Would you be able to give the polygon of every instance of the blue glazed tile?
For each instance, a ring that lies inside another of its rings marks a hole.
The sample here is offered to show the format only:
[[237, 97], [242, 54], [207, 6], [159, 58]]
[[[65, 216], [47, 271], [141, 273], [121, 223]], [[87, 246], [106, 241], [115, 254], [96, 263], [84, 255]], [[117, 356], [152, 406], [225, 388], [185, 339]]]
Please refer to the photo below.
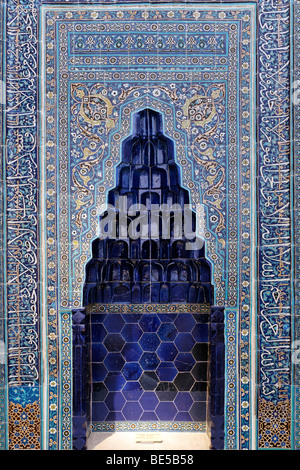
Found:
[[107, 334], [107, 332], [105, 328], [102, 324], [93, 324], [91, 330], [91, 338], [93, 342], [98, 343], [103, 341]]
[[191, 332], [196, 323], [196, 322], [192, 314], [178, 314], [178, 315], [175, 321], [175, 324], [179, 332]]
[[172, 401], [176, 398], [178, 391], [174, 383], [170, 382], [160, 382], [157, 387], [155, 391], [155, 392], [157, 396], [161, 402]]
[[178, 412], [176, 416], [175, 417], [175, 421], [184, 421], [189, 422], [193, 421], [193, 420], [189, 413], [187, 412]]
[[122, 349], [125, 343], [125, 342], [121, 335], [117, 334], [108, 334], [104, 341], [104, 344], [106, 348], [109, 352], [120, 352]]
[[178, 353], [178, 351], [176, 347], [173, 343], [162, 343], [159, 347], [157, 351], [157, 353], [161, 360], [164, 361], [168, 362], [173, 361], [176, 357]]
[[192, 372], [191, 372], [196, 381], [206, 381], [208, 377], [207, 378], [208, 371], [207, 362], [199, 362], [193, 367]]
[[193, 337], [190, 333], [179, 333], [175, 341], [176, 346], [179, 352], [190, 352], [194, 345], [195, 345], [195, 341]]
[[109, 372], [105, 380], [105, 384], [108, 390], [111, 391], [121, 391], [125, 383], [125, 380], [122, 374], [117, 372]]
[[201, 343], [203, 344], [198, 343], [193, 347], [192, 352], [192, 353], [196, 361], [207, 361], [208, 357], [208, 343]]
[[93, 343], [92, 346], [92, 362], [103, 362], [107, 354], [107, 350], [106, 349], [102, 343]]
[[127, 362], [138, 362], [143, 352], [138, 343], [127, 343], [122, 350], [122, 354], [126, 361]]
[[126, 419], [126, 420], [131, 421], [139, 420], [140, 417], [143, 411], [139, 403], [137, 402], [127, 402], [124, 407], [122, 411], [123, 414]]
[[139, 324], [144, 332], [156, 332], [161, 322], [160, 321], [157, 315], [153, 314], [144, 314], [139, 322]]
[[149, 372], [144, 372], [141, 377], [139, 381], [144, 391], [145, 390], [155, 390], [159, 381], [158, 377], [156, 373], [151, 371]]
[[139, 363], [143, 369], [144, 370], [155, 370], [159, 364], [161, 362], [160, 361], [156, 353], [150, 352], [144, 352], [142, 356], [139, 362]]
[[147, 411], [143, 413], [140, 418], [140, 421], [157, 421], [158, 419], [157, 415], [153, 412], [149, 412]]
[[122, 316], [126, 324], [133, 323], [137, 323], [139, 321], [142, 316], [142, 314], [133, 313], [130, 313], [126, 314], [122, 314]]
[[156, 373], [161, 381], [166, 382], [172, 382], [176, 376], [178, 371], [172, 362], [162, 362], [157, 369]]
[[91, 316], [91, 324], [98, 323], [103, 323], [107, 315], [107, 314], [96, 313], [92, 313]]
[[116, 372], [121, 370], [125, 363], [124, 359], [121, 354], [122, 353], [118, 353], [112, 352], [114, 353], [108, 353], [104, 361], [104, 363], [107, 369], [111, 372]]
[[105, 403], [110, 411], [121, 411], [126, 401], [122, 393], [120, 392], [110, 392], [107, 396], [105, 400]]
[[190, 393], [188, 392], [178, 392], [178, 393], [174, 401], [178, 411], [186, 412], [187, 411], [190, 409], [193, 403], [193, 398], [192, 398]]
[[195, 382], [195, 380], [191, 374], [192, 373], [186, 372], [180, 372], [176, 377], [174, 381], [175, 386], [177, 387], [178, 391], [190, 391], [193, 386]]
[[139, 364], [134, 362], [132, 362], [124, 365], [122, 372], [126, 380], [128, 380], [137, 381], [140, 377], [142, 373], [142, 370]]
[[194, 421], [206, 421], [206, 402], [194, 402], [194, 403], [189, 411], [189, 412], [191, 416]]
[[203, 382], [205, 381], [201, 382], [195, 382], [190, 392], [191, 395], [194, 401], [205, 401], [207, 397], [207, 382]]
[[108, 371], [104, 364], [102, 363], [92, 363], [92, 380], [96, 382], [101, 382], [104, 380], [108, 373]]
[[104, 402], [100, 402], [98, 403], [93, 403], [92, 410], [92, 420], [95, 421], [104, 421], [106, 418], [109, 412], [109, 411], [107, 407]]
[[146, 411], [154, 411], [159, 401], [155, 393], [150, 391], [145, 391], [139, 401], [140, 405], [141, 405], [143, 410]]
[[105, 385], [101, 382], [97, 383], [98, 382], [93, 382], [92, 393], [92, 400], [93, 402], [98, 401], [104, 401], [108, 393], [108, 391]]
[[122, 335], [126, 342], [137, 342], [140, 338], [143, 332], [139, 325], [133, 323], [131, 324], [126, 324], [121, 332]]
[[110, 314], [112, 315], [108, 315], [104, 322], [104, 325], [108, 333], [119, 333], [122, 329], [125, 324], [125, 323], [121, 315], [117, 314]]
[[125, 421], [125, 418], [122, 412], [116, 411], [111, 411], [113, 412], [109, 412], [109, 413], [105, 420], [106, 421], [110, 422], [111, 421]]
[[164, 314], [158, 314], [158, 316], [163, 324], [163, 322], [165, 322], [169, 323], [170, 322], [174, 322], [177, 316], [177, 314], [166, 313]]
[[205, 343], [207, 343], [209, 339], [208, 330], [208, 324], [198, 324], [193, 328], [192, 333], [192, 334], [196, 342]]
[[141, 338], [139, 342], [139, 343], [141, 347], [144, 351], [153, 352], [157, 349], [160, 343], [160, 341], [156, 333], [144, 333]]
[[142, 395], [143, 394], [143, 390], [139, 382], [127, 382], [124, 387], [122, 391], [122, 393], [127, 401], [138, 401]]
[[195, 364], [195, 360], [192, 355], [193, 354], [187, 353], [179, 353], [175, 360], [174, 364], [179, 372], [186, 372], [191, 371], [193, 367]]
[[160, 327], [158, 331], [158, 335], [162, 341], [166, 342], [167, 341], [174, 341], [178, 333], [176, 328], [173, 323], [163, 323]]
[[160, 420], [165, 421], [172, 421], [177, 413], [177, 410], [174, 404], [170, 402], [163, 402], [158, 405], [155, 412]]

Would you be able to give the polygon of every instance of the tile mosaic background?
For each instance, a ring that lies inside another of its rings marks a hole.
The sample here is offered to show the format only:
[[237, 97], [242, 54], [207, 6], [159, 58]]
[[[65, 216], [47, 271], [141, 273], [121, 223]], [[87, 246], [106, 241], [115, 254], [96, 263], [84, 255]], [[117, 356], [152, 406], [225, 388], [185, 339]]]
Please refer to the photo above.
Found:
[[[131, 134], [133, 113], [149, 107], [163, 115], [165, 134], [174, 142], [183, 185], [189, 193], [193, 207], [201, 224], [199, 231], [206, 244], [206, 254], [211, 264], [216, 306], [225, 307], [225, 448], [299, 448], [299, 390], [297, 365], [293, 368], [291, 357], [293, 341], [298, 338], [297, 287], [297, 228], [298, 140], [297, 85], [291, 86], [292, 70], [298, 81], [297, 63], [299, 55], [299, 3], [286, 0], [231, 3], [192, 2], [137, 5], [133, 2], [65, 2], [30, 0], [7, 0], [0, 8], [3, 25], [1, 74], [6, 86], [6, 103], [2, 106], [3, 156], [2, 215], [3, 229], [1, 260], [1, 300], [4, 313], [0, 327], [1, 340], [5, 343], [5, 365], [1, 364], [0, 400], [6, 404], [0, 407], [1, 448], [67, 449], [72, 447], [72, 311], [83, 307], [83, 288], [86, 264], [91, 257], [91, 243], [98, 236], [99, 209], [114, 186], [122, 141]], [[196, 95], [213, 102], [211, 117], [197, 124], [187, 112]], [[295, 149], [291, 151], [291, 102], [294, 95]], [[94, 96], [101, 96], [106, 119], [97, 118]], [[109, 410], [109, 394], [100, 406]], [[95, 399], [102, 388], [95, 385]], [[100, 429], [105, 421], [102, 414], [99, 424]], [[164, 422], [166, 407], [159, 418]], [[108, 356], [103, 360], [111, 370]]]

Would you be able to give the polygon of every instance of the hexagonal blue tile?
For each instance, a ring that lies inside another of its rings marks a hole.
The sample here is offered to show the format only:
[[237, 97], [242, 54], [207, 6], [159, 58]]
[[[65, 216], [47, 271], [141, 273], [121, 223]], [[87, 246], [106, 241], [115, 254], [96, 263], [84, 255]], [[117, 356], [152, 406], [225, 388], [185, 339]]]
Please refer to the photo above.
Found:
[[176, 376], [177, 374], [177, 370], [173, 363], [171, 362], [161, 362], [159, 366], [156, 371], [157, 374], [160, 380], [164, 382], [172, 382]]
[[122, 350], [122, 354], [126, 361], [127, 362], [138, 362], [143, 352], [138, 343], [127, 343]]
[[147, 411], [143, 413], [140, 418], [140, 421], [158, 421], [158, 417], [157, 416], [154, 412], [149, 412]]
[[154, 352], [158, 347], [160, 343], [160, 341], [156, 333], [144, 333], [141, 338], [139, 342], [140, 345], [143, 350], [143, 351]]
[[104, 364], [102, 363], [92, 363], [92, 380], [95, 382], [101, 382], [104, 380], [108, 373], [108, 371]]
[[93, 343], [92, 346], [92, 362], [103, 362], [103, 361], [107, 354], [107, 351], [105, 347], [102, 343]]
[[92, 400], [94, 402], [99, 401], [104, 401], [108, 393], [108, 391], [106, 387], [103, 382], [98, 382], [100, 383], [94, 382], [93, 381]]
[[161, 362], [160, 361], [156, 353], [152, 352], [144, 352], [142, 356], [139, 362], [139, 363], [143, 369], [144, 370], [155, 370], [159, 364]]
[[164, 361], [169, 362], [174, 361], [178, 353], [178, 351], [176, 347], [173, 343], [161, 343], [157, 351], [157, 353], [161, 360]]
[[138, 402], [127, 402], [124, 407], [122, 411], [123, 414], [127, 421], [134, 421], [139, 419], [143, 411], [141, 407]]
[[139, 364], [134, 362], [130, 362], [132, 363], [126, 363], [123, 368], [122, 371], [123, 374], [126, 380], [131, 380], [135, 381], [139, 379], [142, 373], [142, 370]]
[[108, 390], [111, 391], [121, 391], [125, 383], [125, 380], [123, 376], [120, 372], [109, 372], [105, 380], [105, 384]]
[[190, 352], [195, 344], [195, 340], [193, 337], [190, 333], [179, 333], [175, 340], [176, 347], [178, 348], [179, 352]]
[[127, 382], [124, 387], [122, 391], [122, 393], [127, 401], [138, 401], [141, 396], [142, 396], [143, 392], [143, 390], [139, 382]]
[[150, 391], [145, 391], [139, 401], [139, 402], [142, 407], [144, 411], [154, 411], [159, 401], [155, 393]]
[[134, 323], [132, 324], [126, 324], [122, 330], [121, 331], [122, 336], [125, 340], [127, 342], [137, 342], [141, 336], [143, 332], [139, 325]]
[[175, 321], [176, 328], [177, 328], [179, 332], [191, 332], [196, 323], [196, 322], [192, 314], [182, 313], [180, 315], [179, 313]]
[[98, 323], [100, 324], [93, 324], [91, 328], [91, 338], [92, 342], [98, 343], [103, 341], [107, 334], [107, 332], [105, 328], [102, 324]]
[[206, 421], [206, 402], [194, 402], [194, 403], [189, 411], [189, 412], [191, 416], [194, 421]]
[[193, 403], [193, 400], [190, 393], [188, 392], [178, 392], [178, 393], [174, 401], [175, 404], [178, 411], [187, 412], [191, 407]]
[[143, 373], [139, 381], [144, 391], [145, 390], [155, 390], [157, 386], [159, 381], [158, 377], [156, 373], [152, 371], [147, 372], [149, 371]]
[[109, 422], [111, 421], [115, 422], [116, 421], [125, 421], [125, 417], [123, 416], [122, 412], [114, 411], [111, 412], [110, 411], [108, 415], [105, 420], [105, 421]]
[[105, 403], [102, 402], [92, 403], [92, 421], [104, 421], [106, 418], [109, 412], [109, 411]]
[[110, 372], [115, 372], [120, 371], [123, 367], [125, 363], [125, 361], [121, 353], [117, 353], [113, 352], [114, 353], [108, 353], [104, 361], [104, 363], [107, 368]]
[[174, 340], [176, 337], [178, 332], [174, 324], [172, 323], [163, 323], [159, 328], [158, 333], [159, 338], [160, 336], [161, 341], [174, 341]]
[[176, 416], [175, 417], [175, 421], [185, 421], [189, 422], [193, 421], [193, 420], [189, 413], [187, 412], [178, 412]]
[[107, 335], [104, 341], [104, 344], [106, 348], [109, 352], [120, 352], [122, 349], [125, 343], [125, 341], [120, 334], [116, 334], [110, 333], [112, 334]]
[[126, 401], [122, 393], [120, 392], [110, 392], [107, 396], [105, 400], [105, 403], [110, 411], [121, 411]]
[[121, 315], [117, 314], [112, 314], [107, 316], [104, 322], [104, 325], [108, 333], [119, 333], [122, 329], [125, 324], [125, 323]]
[[196, 324], [192, 331], [192, 336], [194, 337], [195, 341], [201, 343], [201, 342], [206, 343], [208, 342], [208, 324], [203, 323], [203, 324], [197, 323], [199, 324]]
[[177, 410], [173, 402], [160, 402], [155, 411], [156, 414], [160, 420], [165, 421], [172, 421], [177, 413]]
[[144, 332], [156, 332], [161, 323], [157, 315], [153, 314], [143, 314], [143, 315], [140, 321], [139, 320], [139, 324]]
[[195, 360], [191, 353], [179, 353], [176, 358], [174, 362], [174, 364], [179, 372], [186, 372], [191, 371], [191, 370], [195, 364]]

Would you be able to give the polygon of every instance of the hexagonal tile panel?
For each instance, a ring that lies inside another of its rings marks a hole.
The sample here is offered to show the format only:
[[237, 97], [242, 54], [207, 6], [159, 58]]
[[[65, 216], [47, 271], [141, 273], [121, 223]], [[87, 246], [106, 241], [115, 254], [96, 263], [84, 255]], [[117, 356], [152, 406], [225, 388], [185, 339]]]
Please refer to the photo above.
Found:
[[157, 353], [161, 360], [164, 361], [170, 362], [174, 361], [178, 353], [178, 351], [176, 347], [173, 343], [161, 343], [157, 351]]
[[124, 396], [127, 401], [138, 401], [142, 395], [143, 394], [143, 390], [141, 385], [139, 382], [135, 381], [136, 382], [127, 382], [124, 387], [122, 391], [122, 392]]
[[130, 421], [134, 421], [139, 419], [143, 411], [141, 406], [140, 406], [138, 402], [127, 402], [124, 407], [122, 411], [123, 414], [126, 420]]
[[141, 377], [139, 381], [144, 391], [145, 390], [155, 390], [159, 381], [157, 374], [154, 372], [144, 372]]
[[104, 382], [106, 386], [109, 391], [118, 391], [122, 390], [123, 386], [124, 386], [125, 382], [124, 376], [119, 372], [109, 372]]
[[158, 330], [158, 335], [161, 340], [162, 341], [166, 342], [167, 341], [174, 341], [174, 340], [176, 337], [178, 332], [174, 324], [172, 323], [162, 323]]
[[156, 369], [160, 362], [160, 361], [156, 353], [152, 352], [145, 352], [141, 357], [139, 363], [143, 369], [144, 370], [150, 370], [148, 371], [154, 370]]
[[103, 362], [107, 354], [107, 351], [105, 347], [102, 343], [93, 343], [92, 346], [92, 362]]
[[122, 350], [122, 354], [126, 362], [138, 362], [143, 352], [141, 348], [138, 343], [126, 343]]
[[192, 314], [181, 313], [180, 315], [179, 313], [175, 321], [175, 323], [176, 327], [179, 332], [191, 332], [196, 323], [196, 322]]
[[194, 421], [206, 421], [206, 402], [194, 402], [194, 403], [191, 408], [190, 407], [189, 413]]
[[142, 318], [140, 319], [139, 324], [144, 332], [156, 332], [161, 323], [157, 315], [153, 314], [143, 314]]
[[175, 404], [178, 411], [187, 412], [191, 407], [193, 403], [193, 400], [190, 393], [188, 392], [178, 392], [178, 393], [174, 401]]
[[179, 333], [176, 338], [175, 341], [176, 346], [179, 352], [190, 352], [195, 344], [195, 340], [191, 334], [189, 333]]
[[105, 400], [105, 403], [110, 411], [121, 411], [126, 401], [122, 393], [120, 392], [110, 392], [107, 396]]
[[192, 353], [196, 361], [207, 361], [208, 355], [208, 343], [199, 343], [195, 344], [192, 350]]
[[120, 352], [122, 349], [125, 343], [125, 341], [120, 334], [112, 334], [114, 333], [107, 335], [104, 341], [104, 344], [106, 348], [109, 352]]
[[191, 353], [179, 353], [176, 358], [174, 364], [180, 373], [181, 372], [186, 372], [191, 371], [191, 370], [195, 364], [195, 360]]
[[140, 338], [143, 332], [139, 325], [134, 323], [130, 324], [126, 324], [122, 330], [121, 333], [126, 342], [137, 342]]
[[103, 341], [107, 334], [107, 332], [105, 328], [102, 324], [92, 324], [91, 329], [91, 338], [92, 342], [98, 343]]
[[117, 314], [112, 314], [107, 316], [104, 322], [104, 325], [108, 333], [116, 333], [120, 332], [125, 324], [125, 323], [121, 315]]
[[139, 342], [140, 345], [143, 350], [143, 351], [154, 352], [158, 347], [160, 343], [160, 341], [156, 333], [144, 333], [141, 338]]
[[101, 382], [104, 380], [108, 373], [108, 371], [104, 364], [102, 363], [92, 363], [92, 378], [93, 382]]
[[155, 410], [156, 406], [158, 405], [159, 401], [155, 393], [151, 391], [145, 391], [139, 401], [140, 405], [141, 405], [143, 410], [146, 411], [151, 411]]
[[191, 374], [187, 372], [180, 372], [176, 377], [174, 383], [179, 391], [190, 391], [192, 387], [194, 384], [195, 380]]
[[155, 391], [155, 392], [157, 396], [161, 402], [172, 401], [174, 400], [177, 395], [178, 391], [174, 383], [170, 382], [160, 382], [157, 387]]
[[133, 362], [125, 364], [122, 370], [123, 376], [124, 376], [126, 380], [132, 380], [137, 381], [140, 377], [142, 373], [142, 370], [139, 364], [135, 362]]
[[209, 338], [208, 337], [208, 324], [203, 323], [203, 324], [197, 323], [199, 324], [196, 324], [191, 333], [194, 338], [196, 342], [203, 343], [207, 343]]
[[109, 412], [109, 411], [107, 407], [104, 402], [100, 402], [98, 403], [93, 403], [92, 410], [92, 420], [95, 421], [104, 421], [106, 418]]
[[104, 401], [108, 393], [108, 391], [104, 383], [102, 382], [96, 383], [98, 382], [93, 382], [92, 393], [92, 399], [93, 403], [95, 401], [101, 402], [99, 401]]
[[176, 376], [178, 372], [176, 368], [172, 362], [161, 362], [156, 371], [156, 372], [158, 376], [161, 381], [170, 382], [172, 382]]
[[121, 353], [112, 352], [114, 353], [108, 353], [104, 361], [104, 363], [107, 369], [111, 372], [115, 372], [120, 371], [123, 367], [125, 363], [125, 361]]
[[207, 371], [208, 373], [207, 366], [207, 362], [198, 362], [200, 363], [196, 363], [191, 372], [196, 381], [206, 381], [207, 379]]
[[159, 403], [159, 404], [156, 409], [155, 412], [159, 419], [163, 421], [172, 421], [177, 413], [177, 410], [173, 402], [163, 402], [163, 403]]

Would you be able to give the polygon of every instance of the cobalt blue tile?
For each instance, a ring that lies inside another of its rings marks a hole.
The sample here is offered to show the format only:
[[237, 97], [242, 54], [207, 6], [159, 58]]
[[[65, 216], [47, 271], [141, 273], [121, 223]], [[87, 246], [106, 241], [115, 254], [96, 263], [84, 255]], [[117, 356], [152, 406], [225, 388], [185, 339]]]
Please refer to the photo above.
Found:
[[105, 421], [109, 422], [111, 421], [115, 422], [116, 421], [125, 421], [124, 415], [119, 411], [112, 411], [111, 413], [110, 411], [105, 420]]
[[191, 372], [196, 381], [206, 381], [208, 377], [207, 378], [208, 371], [207, 362], [200, 362], [195, 364]]
[[186, 372], [179, 372], [174, 381], [175, 386], [177, 387], [178, 391], [190, 391], [195, 382], [195, 380], [191, 374], [192, 373]]
[[107, 407], [104, 402], [100, 402], [98, 403], [93, 403], [92, 408], [92, 420], [95, 421], [104, 421], [106, 418], [109, 412], [108, 408]]
[[122, 372], [126, 380], [128, 380], [137, 381], [140, 377], [142, 373], [142, 370], [139, 364], [135, 362], [131, 362], [124, 365]]
[[209, 339], [208, 336], [208, 324], [196, 324], [192, 331], [192, 334], [196, 342], [202, 342], [207, 343]]
[[161, 360], [164, 361], [168, 362], [173, 361], [176, 357], [178, 353], [178, 351], [176, 347], [173, 343], [162, 343], [159, 347], [157, 351], [157, 353]]
[[102, 324], [93, 324], [91, 328], [91, 338], [93, 342], [97, 342], [98, 343], [103, 341], [107, 334], [107, 332], [105, 328]]
[[121, 372], [109, 372], [105, 380], [105, 384], [108, 390], [111, 391], [121, 391], [125, 383], [125, 380]]
[[210, 314], [198, 313], [200, 314], [193, 314], [193, 317], [197, 323], [209, 323], [210, 321]]
[[166, 313], [164, 314], [158, 314], [159, 319], [160, 317], [161, 322], [174, 322], [175, 318], [176, 320], [177, 314]]
[[192, 314], [188, 314], [182, 313], [184, 314], [178, 314], [178, 315], [175, 321], [175, 324], [179, 332], [191, 332], [196, 323], [196, 322]]
[[190, 409], [189, 412], [191, 416], [194, 421], [202, 421], [200, 422], [206, 421], [206, 402], [194, 402], [194, 403]]
[[161, 381], [166, 382], [172, 382], [176, 376], [178, 371], [172, 362], [162, 362], [157, 369], [156, 373]]
[[142, 314], [132, 313], [128, 313], [130, 314], [122, 314], [122, 316], [126, 324], [131, 323], [137, 323], [140, 319], [142, 316]]
[[174, 383], [170, 382], [160, 382], [157, 387], [155, 391], [155, 392], [157, 396], [161, 402], [169, 401], [173, 401], [177, 395], [178, 391]]
[[193, 337], [190, 333], [179, 333], [175, 340], [175, 343], [177, 348], [179, 352], [190, 352], [194, 345], [195, 345], [195, 341]]
[[166, 342], [167, 341], [174, 341], [174, 340], [176, 337], [178, 332], [174, 324], [172, 323], [163, 323], [160, 327], [159, 326], [158, 335], [162, 341]]
[[108, 373], [108, 371], [104, 364], [102, 363], [92, 363], [92, 380], [96, 382], [101, 382], [104, 380]]
[[195, 360], [191, 353], [179, 353], [176, 358], [174, 364], [178, 370], [179, 372], [183, 372], [190, 371], [193, 367], [195, 364]]
[[144, 314], [141, 319], [139, 323], [139, 324], [144, 332], [156, 332], [161, 322], [160, 321], [157, 315], [153, 314]]
[[123, 356], [122, 357], [121, 353], [108, 353], [104, 361], [104, 363], [109, 372], [116, 372], [121, 370], [125, 363]]
[[139, 401], [140, 405], [141, 405], [143, 410], [146, 411], [151, 411], [155, 410], [156, 407], [159, 402], [159, 401], [155, 393], [150, 391], [145, 391]]
[[124, 386], [122, 393], [127, 401], [138, 401], [142, 395], [143, 394], [143, 390], [141, 384], [138, 382], [127, 382]]
[[177, 413], [177, 410], [173, 402], [163, 402], [163, 403], [159, 403], [159, 404], [156, 409], [155, 412], [160, 420], [163, 421], [172, 421]]
[[92, 313], [91, 316], [91, 324], [96, 323], [103, 323], [107, 315], [107, 314], [96, 313]]
[[117, 334], [108, 334], [104, 341], [104, 344], [106, 348], [109, 352], [120, 352], [122, 349], [125, 343], [125, 342], [121, 335]]
[[144, 370], [155, 370], [159, 364], [161, 362], [160, 361], [156, 353], [150, 352], [144, 352], [142, 356], [139, 362], [139, 363], [143, 369]]
[[180, 411], [185, 412], [189, 410], [191, 407], [193, 403], [193, 400], [190, 393], [188, 392], [178, 392], [178, 393], [174, 401], [175, 404], [179, 412]]
[[155, 390], [159, 381], [158, 377], [156, 373], [151, 371], [147, 372], [149, 371], [143, 373], [139, 381], [144, 391], [145, 390]]
[[144, 333], [141, 338], [139, 342], [140, 345], [144, 351], [149, 351], [149, 352], [153, 351], [154, 353], [158, 347], [160, 343], [160, 341], [156, 333]]
[[208, 357], [208, 343], [196, 343], [192, 350], [192, 353], [196, 361], [207, 361]]
[[207, 396], [207, 382], [203, 381], [199, 382], [195, 382], [190, 392], [191, 395], [194, 401], [205, 401]]
[[175, 417], [175, 421], [184, 421], [189, 422], [193, 421], [193, 420], [189, 413], [187, 412], [178, 412], [176, 416]]
[[108, 391], [106, 387], [103, 382], [93, 382], [92, 387], [92, 401], [104, 401], [108, 393]]
[[126, 361], [127, 362], [138, 362], [143, 352], [138, 343], [127, 343], [122, 350], [122, 354]]
[[110, 392], [107, 396], [105, 400], [105, 403], [110, 411], [121, 411], [126, 401], [122, 393], [120, 392]]
[[157, 421], [158, 419], [157, 415], [153, 412], [149, 412], [147, 411], [143, 413], [140, 418], [140, 421]]
[[126, 419], [126, 420], [131, 421], [139, 420], [140, 417], [143, 411], [142, 408], [138, 402], [127, 402], [124, 407], [122, 411], [123, 414]]
[[104, 325], [108, 333], [119, 333], [122, 329], [125, 324], [125, 323], [121, 315], [117, 314], [110, 314], [112, 315], [108, 315], [104, 322]]
[[106, 349], [102, 343], [93, 343], [92, 346], [92, 362], [103, 362], [103, 361], [107, 354], [107, 350]]
[[122, 330], [121, 333], [126, 342], [137, 342], [140, 338], [143, 332], [139, 325], [137, 324], [131, 323], [133, 324], [126, 324]]

